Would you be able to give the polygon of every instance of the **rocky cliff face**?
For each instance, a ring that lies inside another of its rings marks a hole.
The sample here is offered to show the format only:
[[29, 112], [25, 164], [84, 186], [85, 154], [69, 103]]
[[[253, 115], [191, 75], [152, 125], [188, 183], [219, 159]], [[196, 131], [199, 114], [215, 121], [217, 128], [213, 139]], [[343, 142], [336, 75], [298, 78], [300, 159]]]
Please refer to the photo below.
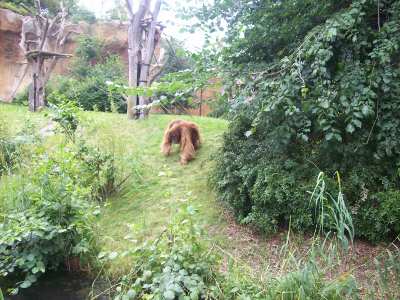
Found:
[[[26, 63], [22, 49], [19, 48], [22, 20], [23, 16], [6, 9], [0, 9], [0, 101], [4, 101], [9, 102], [14, 91], [24, 73], [26, 67]], [[123, 61], [127, 63], [128, 58], [127, 51], [128, 44], [127, 37], [127, 25], [115, 22], [88, 24], [84, 22], [80, 22], [77, 26], [77, 34], [70, 35], [66, 43], [65, 53], [73, 54], [77, 44], [77, 37], [81, 34], [86, 34], [97, 37], [105, 42], [106, 51], [119, 55]], [[53, 74], [67, 74], [69, 71], [70, 59], [60, 59]], [[30, 69], [27, 73], [18, 90], [22, 90], [30, 83]]]

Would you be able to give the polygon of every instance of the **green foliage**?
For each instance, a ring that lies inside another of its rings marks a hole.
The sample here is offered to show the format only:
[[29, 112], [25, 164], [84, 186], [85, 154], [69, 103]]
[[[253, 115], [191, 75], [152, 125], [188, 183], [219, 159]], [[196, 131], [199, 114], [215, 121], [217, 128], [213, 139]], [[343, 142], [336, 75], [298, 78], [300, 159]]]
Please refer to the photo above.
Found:
[[218, 99], [212, 99], [214, 100], [208, 102], [211, 108], [211, 112], [207, 115], [210, 117], [221, 118], [228, 118], [230, 109], [230, 105], [229, 101], [228, 96], [227, 94], [223, 94], [216, 98]]
[[49, 153], [38, 144], [31, 152], [30, 157], [16, 174], [7, 178], [7, 187], [2, 188], [0, 195], [0, 203], [2, 204], [0, 232], [0, 276], [15, 284], [9, 293], [15, 294], [22, 288], [29, 288], [45, 271], [57, 269], [71, 259], [90, 263], [97, 252], [97, 246], [94, 231], [94, 218], [99, 212], [98, 201], [103, 201], [117, 189], [116, 184], [118, 170], [115, 165], [114, 156], [81, 142], [75, 143], [78, 124], [78, 110], [74, 103], [66, 101], [61, 97], [58, 105], [52, 105], [52, 120], [58, 123], [66, 139], [60, 146]]
[[115, 299], [258, 299], [338, 299], [358, 299], [358, 290], [354, 278], [346, 273], [328, 281], [325, 276], [325, 269], [319, 267], [318, 263], [327, 258], [325, 247], [313, 245], [309, 251], [309, 257], [304, 258], [304, 262], [297, 262], [296, 270], [279, 277], [271, 277], [262, 282], [251, 276], [232, 262], [228, 262], [228, 269], [223, 273], [218, 266], [219, 258], [215, 254], [216, 249], [210, 250], [193, 218], [193, 209], [189, 206], [186, 212], [180, 211], [174, 220], [154, 242], [147, 242], [133, 250], [122, 253], [113, 252], [109, 253], [100, 253], [100, 258], [106, 261], [113, 260], [119, 257], [126, 259], [127, 255], [133, 256], [134, 263], [128, 275], [122, 277], [116, 289]]
[[[58, 94], [58, 92], [53, 92], [48, 99], [50, 103], [49, 104], [51, 111], [51, 119], [59, 125], [63, 134], [69, 139], [74, 142], [75, 140], [75, 132], [78, 127], [78, 115], [79, 109], [74, 102], [70, 101], [62, 94]], [[56, 105], [51, 103], [58, 103]]]
[[[19, 14], [26, 15], [30, 13], [30, 11], [36, 11], [35, 7], [34, 0], [0, 0], [0, 7], [4, 8], [9, 9]], [[87, 21], [90, 23], [95, 21], [95, 15], [83, 8], [78, 5], [76, 0], [67, 0], [63, 3], [69, 10], [70, 15], [72, 20], [76, 22], [82, 20]], [[40, 2], [42, 9], [47, 11], [50, 15], [54, 15], [60, 11], [60, 2], [57, 0], [41, 0]]]
[[21, 164], [25, 155], [27, 155], [29, 146], [31, 146], [36, 142], [36, 138], [32, 132], [31, 127], [27, 126], [15, 135], [17, 136], [12, 136], [7, 132], [5, 123], [0, 123], [0, 177], [4, 174], [10, 173]]
[[163, 76], [158, 83], [156, 83], [150, 88], [155, 88], [157, 89], [155, 93], [154, 98], [159, 100], [158, 104], [167, 114], [172, 108], [177, 108], [183, 111], [188, 108], [193, 108], [193, 96], [197, 88], [194, 84], [193, 80], [192, 71], [185, 70], [174, 73], [170, 73]]
[[[20, 145], [13, 139], [5, 135], [4, 130], [1, 126], [0, 129], [0, 176], [4, 173], [10, 172], [11, 170], [15, 165], [17, 163], [20, 156]], [[0, 126], [2, 125], [4, 124], [0, 124]]]
[[80, 144], [63, 146], [60, 150], [49, 154], [44, 152], [36, 154], [32, 159], [33, 163], [29, 166], [29, 170], [24, 169], [24, 181], [15, 176], [13, 187], [15, 193], [2, 196], [2, 202], [6, 201], [14, 204], [0, 215], [3, 224], [0, 228], [0, 275], [17, 282], [15, 288], [11, 293], [17, 293], [19, 288], [27, 288], [39, 278], [45, 271], [57, 269], [69, 259], [78, 257], [82, 260], [90, 261], [97, 248], [94, 233], [93, 217], [99, 212], [95, 201], [101, 201], [115, 191], [116, 170], [113, 157], [94, 148]]
[[116, 165], [114, 154], [102, 151], [98, 148], [91, 147], [81, 143], [77, 150], [75, 158], [82, 163], [79, 165], [80, 173], [77, 174], [77, 181], [86, 186], [90, 187], [91, 192], [90, 193], [92, 200], [100, 201], [104, 201], [117, 190], [117, 186], [121, 184], [117, 182], [119, 175], [119, 171]]
[[19, 288], [27, 288], [33, 283], [47, 270], [56, 269], [69, 258], [82, 256], [82, 259], [88, 259], [91, 251], [95, 250], [92, 220], [94, 216], [95, 206], [88, 201], [91, 197], [91, 186], [80, 181], [79, 168], [82, 162], [73, 159], [75, 155], [67, 151], [63, 151], [50, 156], [46, 153], [40, 154], [33, 158], [34, 163], [24, 173], [25, 180], [14, 178], [20, 182], [15, 185], [16, 193], [1, 196], [11, 198], [7, 200], [13, 203], [14, 207], [1, 213], [2, 225], [0, 229], [0, 273], [2, 277], [17, 281], [12, 293], [17, 293]]
[[4, 0], [0, 1], [0, 8], [7, 9], [19, 14], [24, 15], [26, 15], [28, 12], [28, 10], [18, 4], [14, 3], [14, 1], [2, 1]]
[[[37, 203], [35, 209], [28, 209], [22, 212], [9, 212], [7, 216], [2, 216], [4, 222], [1, 228], [0, 267], [0, 273], [2, 277], [22, 278], [10, 293], [14, 294], [18, 293], [19, 288], [29, 288], [44, 273], [48, 270], [54, 270], [68, 258], [84, 256], [93, 250], [93, 236], [90, 219], [92, 211], [85, 201], [80, 201], [78, 192], [71, 193], [70, 198], [65, 196], [65, 192], [57, 196], [64, 196], [56, 201], [44, 198], [42, 203]], [[52, 188], [57, 188], [52, 180]]]
[[[149, 298], [156, 299], [213, 299], [217, 288], [214, 275], [217, 258], [207, 250], [202, 231], [194, 222], [193, 215], [195, 211], [190, 205], [186, 211], [180, 211], [172, 222], [154, 242], [149, 241], [131, 251], [121, 254], [124, 258], [127, 255], [133, 256], [135, 262], [130, 274], [122, 277], [116, 290], [117, 294], [114, 299], [145, 299]], [[110, 253], [106, 258], [115, 258], [116, 254]], [[100, 253], [100, 257], [105, 257], [106, 253]]]
[[22, 105], [27, 106], [28, 106], [29, 89], [27, 88], [23, 89], [23, 90], [16, 94], [15, 98], [13, 99], [13, 103]]
[[226, 45], [222, 51], [223, 57], [227, 64], [232, 62], [245, 68], [247, 63], [253, 67], [261, 63], [271, 62], [289, 55], [302, 41], [308, 32], [316, 26], [322, 24], [335, 13], [348, 6], [351, 1], [339, 0], [317, 1], [313, 0], [297, 1], [284, 1], [264, 0], [256, 1], [246, 0], [235, 3], [229, 0], [218, 0], [212, 4], [204, 5], [198, 9], [194, 8], [183, 13], [196, 16], [207, 31], [211, 33], [217, 30], [223, 30], [224, 23], [228, 29], [225, 38]]
[[172, 37], [161, 40], [162, 46], [165, 50], [165, 62], [159, 77], [161, 78], [165, 75], [191, 69], [195, 66], [195, 62], [190, 52], [185, 49], [182, 43], [178, 40]]
[[[268, 66], [262, 71], [243, 72], [243, 66], [236, 59], [225, 55], [224, 77], [235, 83], [231, 88], [233, 114], [231, 127], [225, 136], [223, 149], [218, 161], [215, 182], [217, 190], [223, 200], [231, 204], [239, 218], [257, 224], [267, 231], [275, 230], [277, 224], [287, 225], [290, 215], [295, 229], [308, 228], [317, 222], [304, 210], [308, 197], [306, 192], [312, 189], [310, 183], [321, 170], [327, 175], [327, 193], [335, 194], [334, 175], [337, 171], [341, 174], [344, 199], [352, 213], [356, 235], [373, 240], [389, 239], [399, 234], [398, 228], [391, 222], [382, 222], [378, 216], [384, 216], [389, 205], [394, 216], [400, 207], [399, 201], [390, 201], [381, 195], [394, 196], [388, 191], [397, 191], [400, 186], [398, 167], [394, 162], [400, 161], [399, 143], [400, 125], [399, 121], [400, 77], [399, 61], [400, 53], [399, 1], [384, 1], [380, 3], [379, 18], [377, 14], [377, 2], [370, 0], [357, 0], [348, 5], [344, 2], [336, 7], [345, 7], [329, 17], [328, 11], [332, 12], [333, 2], [314, 3], [323, 13], [320, 25], [315, 26], [313, 17], [305, 13], [301, 20], [303, 33], [294, 37], [277, 21], [275, 26], [262, 26], [277, 32], [273, 37], [283, 45], [264, 54], [276, 53], [282, 58], [278, 63]], [[246, 48], [247, 43], [258, 42], [250, 33], [244, 44], [230, 44], [236, 53], [254, 53]], [[294, 10], [285, 6], [305, 4], [298, 2], [284, 2], [275, 6], [281, 10], [277, 17], [287, 14], [291, 16]], [[250, 9], [243, 12], [255, 20], [263, 11]], [[259, 56], [250, 58], [245, 55], [244, 59], [254, 62], [260, 59], [268, 63], [273, 58]], [[269, 21], [277, 19], [264, 12]], [[298, 36], [302, 39], [301, 46], [292, 48], [299, 43]], [[289, 215], [279, 216], [280, 209]], [[287, 23], [300, 21], [288, 18]], [[315, 15], [315, 11], [311, 8], [310, 13]], [[248, 26], [250, 31], [257, 27]], [[325, 4], [328, 10], [321, 9]]]
[[78, 43], [77, 47], [75, 51], [75, 57], [72, 66], [72, 73], [75, 77], [79, 78], [83, 78], [89, 75], [91, 69], [95, 64], [99, 63], [104, 62], [104, 43], [100, 40], [98, 38], [87, 35], [83, 35], [78, 38]]
[[126, 112], [126, 105], [124, 97], [119, 94], [114, 94], [110, 93], [106, 82], [111, 81], [121, 84], [125, 84], [124, 68], [120, 59], [118, 56], [110, 55], [105, 52], [104, 45], [100, 40], [89, 36], [80, 36], [71, 70], [72, 77], [58, 77], [52, 80], [47, 88], [48, 101], [54, 103], [65, 102], [65, 100], [74, 102], [77, 106], [85, 110], [111, 111]]
[[84, 21], [90, 24], [92, 24], [96, 22], [96, 18], [95, 14], [91, 11], [79, 6], [74, 6], [71, 10], [70, 8], [71, 17], [71, 21], [75, 23], [79, 22], [80, 21]]
[[383, 236], [392, 239], [399, 237], [400, 229], [398, 222], [400, 215], [399, 203], [400, 203], [400, 190], [389, 190], [387, 191], [379, 192], [371, 195], [356, 207], [353, 208], [354, 218], [359, 231], [363, 232], [363, 236], [372, 241], [380, 241]]
[[348, 210], [345, 202], [341, 187], [340, 175], [337, 172], [338, 190], [337, 200], [330, 194], [326, 192], [326, 184], [324, 178], [324, 173], [321, 172], [318, 176], [316, 185], [310, 199], [314, 203], [312, 203], [315, 210], [314, 215], [316, 218], [316, 223], [320, 232], [328, 233], [325, 231], [334, 229], [341, 244], [341, 247], [347, 252], [349, 248], [349, 242], [353, 243], [354, 235], [354, 228], [351, 214]]
[[51, 83], [50, 90], [55, 92], [55, 95], [49, 94], [49, 101], [57, 102], [55, 99], [62, 97], [68, 99], [84, 110], [114, 111], [126, 112], [126, 105], [124, 97], [120, 94], [111, 93], [106, 82], [111, 81], [121, 84], [125, 83], [123, 66], [120, 60], [117, 56], [111, 56], [106, 58], [104, 62], [93, 65], [82, 63], [82, 67], [76, 70], [76, 76], [71, 78], [63, 77], [59, 77]]

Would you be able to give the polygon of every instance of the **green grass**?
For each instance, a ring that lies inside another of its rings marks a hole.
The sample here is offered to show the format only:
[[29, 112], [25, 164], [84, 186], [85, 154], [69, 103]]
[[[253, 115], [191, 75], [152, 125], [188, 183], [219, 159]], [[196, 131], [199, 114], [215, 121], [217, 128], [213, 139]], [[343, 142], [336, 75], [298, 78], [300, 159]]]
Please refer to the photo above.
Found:
[[[125, 183], [121, 192], [109, 199], [98, 219], [98, 226], [104, 251], [122, 251], [132, 246], [132, 240], [140, 241], [158, 235], [180, 207], [191, 205], [199, 210], [197, 217], [199, 223], [213, 229], [213, 232], [223, 232], [215, 228], [227, 225], [221, 209], [215, 200], [215, 196], [207, 185], [208, 175], [212, 165], [211, 156], [216, 150], [222, 139], [222, 135], [227, 126], [227, 122], [219, 119], [200, 117], [164, 115], [151, 115], [149, 119], [137, 121], [127, 120], [125, 115], [108, 113], [90, 112], [83, 112], [80, 117], [85, 138], [90, 142], [115, 153], [119, 165], [123, 170], [124, 176], [132, 174]], [[164, 129], [171, 120], [177, 118], [188, 120], [195, 122], [199, 125], [202, 137], [202, 146], [198, 152], [195, 160], [183, 167], [179, 162], [179, 148], [175, 145], [173, 154], [168, 157], [161, 156], [160, 147]], [[10, 105], [0, 105], [0, 117], [8, 124], [10, 132], [17, 132], [28, 122], [39, 129], [45, 126], [49, 121], [44, 113], [29, 113], [25, 107]], [[52, 136], [46, 142], [46, 147], [55, 147], [58, 141], [58, 137]], [[111, 269], [120, 270], [127, 263], [121, 261], [116, 263]], [[214, 239], [219, 240], [223, 239], [222, 234], [218, 234]]]
[[131, 238], [138, 241], [153, 237], [162, 231], [165, 226], [180, 207], [190, 204], [199, 209], [198, 222], [211, 226], [219, 226], [222, 222], [220, 209], [216, 203], [214, 195], [207, 186], [208, 175], [212, 163], [210, 157], [215, 150], [227, 125], [226, 121], [209, 118], [196, 118], [185, 116], [179, 116], [179, 118], [196, 122], [200, 126], [203, 142], [202, 147], [198, 152], [195, 160], [183, 167], [179, 162], [179, 150], [176, 146], [172, 155], [168, 157], [163, 157], [160, 152], [160, 146], [165, 126], [177, 116], [152, 115], [148, 120], [134, 121], [127, 121], [124, 115], [102, 114], [98, 119], [99, 113], [86, 113], [85, 118], [86, 127], [97, 143], [113, 148], [119, 158], [123, 161], [123, 165], [131, 165], [131, 170], [124, 170], [133, 174], [137, 172], [140, 176], [132, 176], [124, 186], [122, 193], [111, 198], [104, 209], [99, 221], [104, 243], [104, 250], [115, 251], [120, 251], [132, 246]]
[[[260, 281], [260, 286], [266, 286], [267, 278], [278, 278], [292, 271], [298, 270], [313, 254], [314, 237], [306, 236], [284, 230], [277, 234], [268, 238], [260, 236], [248, 227], [238, 225], [230, 214], [216, 201], [216, 197], [207, 184], [209, 174], [213, 164], [211, 157], [217, 150], [222, 141], [222, 136], [228, 124], [225, 120], [201, 117], [161, 115], [151, 115], [149, 119], [137, 121], [127, 120], [125, 115], [108, 113], [90, 112], [82, 112], [80, 116], [82, 127], [78, 130], [85, 140], [96, 145], [105, 150], [114, 152], [119, 167], [122, 171], [124, 177], [130, 175], [120, 192], [112, 196], [102, 208], [102, 213], [98, 216], [97, 229], [102, 251], [116, 251], [121, 252], [136, 246], [138, 242], [156, 237], [169, 222], [180, 207], [191, 205], [199, 210], [195, 220], [206, 227], [212, 248], [224, 257], [220, 269], [231, 272], [230, 266], [233, 261], [239, 267], [231, 276], [253, 281]], [[378, 274], [373, 265], [373, 258], [383, 251], [384, 247], [374, 247], [362, 242], [356, 242], [351, 252], [337, 257], [335, 249], [332, 258], [326, 259], [322, 267], [327, 269], [327, 278], [333, 279], [350, 274], [354, 274], [361, 288], [366, 290], [376, 284]], [[179, 150], [176, 146], [172, 155], [168, 157], [161, 156], [160, 147], [164, 129], [171, 120], [177, 118], [197, 122], [201, 130], [203, 143], [194, 161], [185, 166], [179, 164]], [[6, 124], [8, 131], [14, 134], [29, 124], [38, 131], [50, 122], [45, 112], [29, 113], [26, 107], [12, 105], [0, 104], [0, 122]], [[130, 263], [124, 259], [117, 259], [112, 262], [109, 272], [112, 276], [126, 272]], [[60, 143], [60, 134], [46, 138], [44, 145], [49, 151]], [[2, 178], [0, 184], [6, 184], [0, 191], [12, 190], [12, 185], [7, 185], [7, 178]], [[330, 256], [327, 252], [320, 255]]]

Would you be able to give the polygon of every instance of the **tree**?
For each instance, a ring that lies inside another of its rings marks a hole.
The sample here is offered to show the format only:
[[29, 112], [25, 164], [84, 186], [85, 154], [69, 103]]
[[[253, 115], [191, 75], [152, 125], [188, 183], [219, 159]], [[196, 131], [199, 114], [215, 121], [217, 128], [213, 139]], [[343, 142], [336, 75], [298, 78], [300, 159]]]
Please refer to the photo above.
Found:
[[[137, 12], [133, 13], [131, 0], [126, 0], [129, 18], [128, 39], [129, 78], [129, 87], [146, 87], [150, 85], [149, 75], [150, 71], [150, 66], [154, 53], [154, 51], [160, 40], [161, 34], [163, 27], [157, 20], [161, 5], [161, 0], [156, 0], [153, 12], [150, 12], [151, 0], [141, 0]], [[127, 115], [129, 119], [137, 118], [144, 118], [148, 113], [146, 106], [148, 103], [148, 97], [141, 95], [129, 95], [127, 103]]]
[[337, 187], [333, 176], [338, 170], [346, 203], [350, 207], [357, 235], [371, 240], [390, 239], [398, 235], [400, 230], [391, 220], [398, 220], [400, 185], [399, 169], [400, 153], [400, 31], [399, 24], [400, 0], [380, 1], [373, 0], [333, 1], [308, 0], [304, 1], [237, 1], [221, 0], [202, 11], [211, 16], [207, 22], [212, 26], [218, 14], [224, 16], [229, 25], [225, 48], [221, 50], [220, 64], [221, 77], [230, 87], [231, 122], [217, 163], [215, 185], [220, 197], [231, 205], [241, 221], [250, 223], [267, 232], [276, 231], [279, 223], [300, 230], [315, 228], [318, 218], [308, 204], [309, 196], [306, 192], [313, 189], [314, 180], [321, 170], [328, 176], [326, 190], [335, 195]]
[[[32, 83], [29, 89], [29, 109], [34, 112], [45, 105], [45, 86], [59, 59], [72, 56], [62, 53], [66, 41], [69, 35], [74, 32], [71, 26], [66, 24], [66, 19], [68, 15], [67, 11], [62, 1], [60, 5], [60, 12], [54, 18], [50, 18], [46, 11], [41, 6], [40, 0], [35, 0], [35, 4], [36, 12], [32, 12], [32, 16], [24, 17], [22, 26], [20, 47], [24, 50], [28, 62], [27, 67], [32, 69]], [[47, 65], [45, 62], [46, 60], [51, 60]]]

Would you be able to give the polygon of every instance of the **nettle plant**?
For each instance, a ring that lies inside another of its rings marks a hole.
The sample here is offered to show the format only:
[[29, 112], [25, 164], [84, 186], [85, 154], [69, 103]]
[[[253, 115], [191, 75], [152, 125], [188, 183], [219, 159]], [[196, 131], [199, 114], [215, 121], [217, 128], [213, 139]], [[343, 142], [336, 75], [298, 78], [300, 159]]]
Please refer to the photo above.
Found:
[[78, 106], [73, 102], [68, 100], [66, 96], [57, 92], [53, 92], [50, 96], [49, 102], [50, 112], [51, 119], [58, 124], [61, 130], [61, 133], [65, 135], [70, 141], [75, 142], [75, 133], [78, 127], [79, 122], [78, 119], [78, 114], [80, 110]]
[[134, 263], [130, 273], [122, 277], [115, 290], [115, 300], [130, 299], [216, 299], [219, 291], [216, 282], [218, 275], [215, 268], [218, 264], [218, 258], [209, 248], [204, 239], [204, 234], [201, 228], [194, 221], [194, 215], [196, 211], [193, 207], [189, 206], [177, 212], [174, 219], [154, 241], [147, 241], [132, 250], [120, 254], [112, 253], [100, 253], [99, 258], [106, 261], [111, 258], [131, 256]]
[[[387, 1], [357, 0], [335, 13], [324, 22], [309, 30], [292, 54], [285, 56], [278, 62], [258, 71], [239, 73], [244, 67], [228, 55], [225, 72], [233, 76], [232, 82], [239, 82], [233, 90], [233, 111], [231, 127], [225, 137], [214, 181], [221, 198], [231, 204], [242, 221], [253, 223], [267, 231], [275, 231], [278, 224], [289, 224], [287, 217], [268, 218], [277, 203], [292, 216], [293, 225], [299, 229], [312, 228], [316, 221], [304, 203], [318, 173], [322, 170], [330, 177], [329, 189], [334, 190], [334, 175], [337, 170], [342, 175], [343, 191], [353, 216], [356, 234], [374, 241], [392, 238], [400, 233], [393, 219], [398, 217], [399, 205], [395, 210], [393, 196], [399, 194], [400, 183], [398, 171], [400, 159], [400, 66], [400, 1]], [[279, 34], [286, 34], [283, 28], [277, 28]], [[233, 44], [230, 51], [238, 44]]]

